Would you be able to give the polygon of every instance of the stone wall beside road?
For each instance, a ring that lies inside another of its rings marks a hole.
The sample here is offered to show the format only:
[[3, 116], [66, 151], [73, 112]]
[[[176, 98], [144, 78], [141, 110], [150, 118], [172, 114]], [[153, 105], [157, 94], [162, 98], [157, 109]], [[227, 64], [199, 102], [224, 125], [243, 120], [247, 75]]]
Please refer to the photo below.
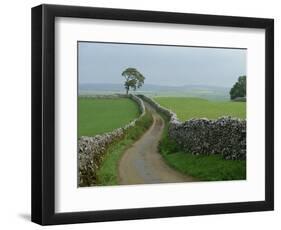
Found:
[[230, 117], [222, 117], [218, 119], [212, 120], [204, 118], [198, 119], [193, 119], [183, 122], [179, 121], [175, 113], [166, 108], [163, 107], [152, 99], [143, 95], [138, 95], [144, 100], [151, 104], [156, 110], [168, 117], [169, 123], [168, 135], [173, 140], [185, 151], [197, 155], [223, 154], [224, 159], [239, 160], [246, 160], [246, 120]]
[[87, 136], [83, 136], [79, 138], [78, 143], [79, 177], [79, 186], [89, 186], [95, 183], [96, 179], [96, 173], [101, 164], [105, 153], [109, 146], [113, 143], [123, 138], [127, 131], [129, 129], [135, 126], [136, 121], [140, 119], [145, 113], [145, 108], [142, 100], [136, 96], [132, 95], [127, 95], [129, 96], [124, 95], [108, 96], [98, 96], [98, 98], [128, 97], [135, 101], [139, 106], [140, 112], [141, 112], [140, 116], [128, 124], [123, 127], [118, 128], [110, 132], [100, 135], [96, 135], [92, 137]]

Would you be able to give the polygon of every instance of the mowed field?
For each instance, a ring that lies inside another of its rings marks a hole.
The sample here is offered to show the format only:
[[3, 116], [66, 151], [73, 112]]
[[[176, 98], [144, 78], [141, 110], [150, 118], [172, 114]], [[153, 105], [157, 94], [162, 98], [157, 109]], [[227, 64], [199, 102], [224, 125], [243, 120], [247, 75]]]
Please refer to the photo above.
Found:
[[201, 118], [216, 119], [222, 116], [228, 116], [237, 117], [242, 119], [246, 119], [246, 102], [217, 101], [211, 101], [204, 99], [199, 98], [177, 97], [156, 97], [153, 99], [161, 105], [171, 110], [176, 113], [178, 117], [181, 121], [185, 121], [192, 118]]
[[131, 121], [138, 117], [140, 113], [138, 106], [135, 102], [130, 99], [126, 98], [115, 98], [111, 99], [99, 98], [78, 98], [78, 136], [92, 136], [112, 131], [117, 128], [121, 127], [127, 124]]

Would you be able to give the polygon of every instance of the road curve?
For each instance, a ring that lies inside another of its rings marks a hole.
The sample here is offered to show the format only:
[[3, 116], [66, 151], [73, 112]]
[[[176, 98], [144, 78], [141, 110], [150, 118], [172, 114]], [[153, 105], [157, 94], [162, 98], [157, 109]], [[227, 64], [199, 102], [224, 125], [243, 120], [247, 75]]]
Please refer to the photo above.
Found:
[[169, 167], [164, 161], [162, 157], [158, 151], [158, 144], [161, 138], [162, 133], [164, 128], [164, 122], [160, 115], [151, 107], [148, 103], [144, 102], [146, 109], [152, 113], [153, 119], [153, 123], [149, 129], [144, 133], [140, 139], [133, 144], [130, 148], [126, 150], [119, 162], [119, 184], [127, 185], [136, 184], [148, 184], [161, 183], [184, 182], [188, 182], [195, 181], [195, 179], [191, 177], [182, 174]]

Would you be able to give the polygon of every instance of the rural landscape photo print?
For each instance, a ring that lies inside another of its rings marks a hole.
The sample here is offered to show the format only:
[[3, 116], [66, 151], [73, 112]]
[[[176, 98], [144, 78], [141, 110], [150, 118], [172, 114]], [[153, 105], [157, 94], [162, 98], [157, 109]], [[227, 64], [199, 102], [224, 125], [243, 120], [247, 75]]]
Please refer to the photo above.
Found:
[[115, 43], [88, 41], [77, 41], [78, 83], [77, 113], [78, 163], [78, 187], [149, 184], [184, 182], [189, 183], [219, 181], [246, 180], [246, 88], [247, 70], [246, 61], [247, 49], [227, 47], [205, 47], [146, 44]]

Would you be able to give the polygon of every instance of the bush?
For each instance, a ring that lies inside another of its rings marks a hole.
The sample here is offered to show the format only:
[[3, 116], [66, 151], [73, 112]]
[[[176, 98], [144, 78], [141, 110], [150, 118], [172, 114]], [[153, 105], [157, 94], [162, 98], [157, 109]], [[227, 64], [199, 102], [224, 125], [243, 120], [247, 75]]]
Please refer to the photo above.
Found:
[[246, 76], [240, 76], [238, 79], [238, 80], [231, 89], [230, 92], [230, 96], [231, 100], [232, 100], [239, 97], [246, 97]]

